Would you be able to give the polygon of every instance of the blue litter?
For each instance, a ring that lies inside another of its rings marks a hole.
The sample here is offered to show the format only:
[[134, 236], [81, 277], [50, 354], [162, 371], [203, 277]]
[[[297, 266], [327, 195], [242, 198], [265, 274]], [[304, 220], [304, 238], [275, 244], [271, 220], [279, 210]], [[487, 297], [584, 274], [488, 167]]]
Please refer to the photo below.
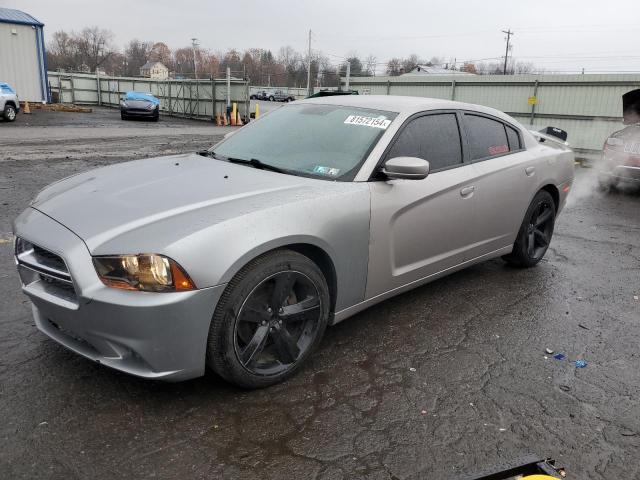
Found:
[[556, 360], [563, 360], [567, 357], [565, 355], [561, 353], [558, 353], [553, 356]]
[[574, 362], [576, 368], [584, 368], [587, 366], [587, 362], [583, 360], [577, 360]]

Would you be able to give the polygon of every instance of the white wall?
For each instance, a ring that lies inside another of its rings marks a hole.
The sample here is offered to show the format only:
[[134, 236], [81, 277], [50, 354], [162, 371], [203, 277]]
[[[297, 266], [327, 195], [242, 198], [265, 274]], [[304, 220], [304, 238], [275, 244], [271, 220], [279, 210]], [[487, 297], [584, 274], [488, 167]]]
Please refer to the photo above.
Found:
[[[5, 82], [11, 85], [17, 92], [19, 99], [37, 102], [44, 101], [42, 90], [39, 59], [38, 54], [36, 31], [32, 26], [0, 23], [0, 82]], [[16, 30], [16, 35], [12, 34], [12, 30]]]

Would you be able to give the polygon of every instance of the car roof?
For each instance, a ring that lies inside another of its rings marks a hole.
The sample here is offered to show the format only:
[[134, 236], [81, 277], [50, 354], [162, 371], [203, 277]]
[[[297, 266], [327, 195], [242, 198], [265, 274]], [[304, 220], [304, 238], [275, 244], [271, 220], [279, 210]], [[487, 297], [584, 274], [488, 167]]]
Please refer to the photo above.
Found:
[[360, 108], [367, 108], [394, 112], [409, 115], [423, 111], [452, 109], [459, 110], [469, 110], [484, 113], [498, 117], [513, 123], [514, 119], [504, 113], [492, 108], [474, 104], [433, 98], [387, 95], [343, 95], [314, 98], [310, 98], [298, 101], [297, 103], [336, 105]]

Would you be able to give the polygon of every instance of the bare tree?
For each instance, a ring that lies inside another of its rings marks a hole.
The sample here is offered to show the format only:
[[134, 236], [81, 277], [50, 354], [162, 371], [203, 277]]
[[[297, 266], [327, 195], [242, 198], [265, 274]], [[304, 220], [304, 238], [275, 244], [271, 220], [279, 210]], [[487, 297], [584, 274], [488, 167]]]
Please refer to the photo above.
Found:
[[377, 57], [371, 54], [365, 58], [364, 62], [366, 73], [367, 75], [371, 76], [375, 76], [377, 64]]
[[125, 59], [125, 64], [124, 73], [128, 76], [140, 76], [140, 68], [148, 61], [150, 52], [153, 44], [152, 42], [145, 42], [137, 39], [133, 39], [128, 44], [125, 49], [124, 55]]
[[386, 73], [391, 76], [397, 76], [401, 74], [402, 72], [402, 59], [398, 58], [393, 58], [389, 60], [387, 64]]
[[93, 72], [107, 60], [115, 51], [112, 42], [113, 34], [110, 30], [101, 29], [96, 26], [84, 28], [78, 35], [74, 34], [78, 52], [84, 64]]
[[158, 42], [153, 44], [148, 54], [148, 61], [160, 62], [169, 68], [173, 67], [172, 66], [172, 54], [171, 50], [164, 42]]

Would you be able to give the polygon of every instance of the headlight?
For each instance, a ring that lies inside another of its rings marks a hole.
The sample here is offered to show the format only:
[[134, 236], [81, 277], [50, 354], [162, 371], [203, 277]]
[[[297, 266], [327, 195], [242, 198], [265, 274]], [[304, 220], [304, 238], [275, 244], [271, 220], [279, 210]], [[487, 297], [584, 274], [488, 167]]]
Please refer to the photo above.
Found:
[[126, 101], [121, 101], [120, 104], [121, 102], [121, 106], [125, 107], [126, 109], [127, 105]]
[[150, 103], [147, 108], [150, 110], [154, 109], [154, 107], [155, 109], [157, 105], [152, 103]]
[[164, 292], [194, 290], [196, 286], [183, 269], [173, 260], [165, 256], [154, 254], [140, 254], [138, 255], [107, 256], [93, 257], [93, 262], [98, 275], [104, 284], [110, 287], [128, 290], [137, 290], [155, 292]]

